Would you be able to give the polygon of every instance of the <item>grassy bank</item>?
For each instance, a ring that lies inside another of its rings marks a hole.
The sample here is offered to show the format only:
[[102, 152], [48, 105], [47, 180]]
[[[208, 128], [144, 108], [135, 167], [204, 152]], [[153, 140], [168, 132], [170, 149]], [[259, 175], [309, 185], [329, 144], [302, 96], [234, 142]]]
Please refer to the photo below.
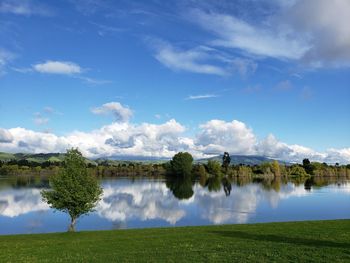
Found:
[[202, 227], [161, 228], [151, 229], [103, 231], [70, 233], [63, 233], [28, 235], [0, 236], [0, 262], [199, 262], [289, 262], [350, 262], [350, 220], [337, 220], [335, 221], [317, 221], [239, 225], [208, 226]]

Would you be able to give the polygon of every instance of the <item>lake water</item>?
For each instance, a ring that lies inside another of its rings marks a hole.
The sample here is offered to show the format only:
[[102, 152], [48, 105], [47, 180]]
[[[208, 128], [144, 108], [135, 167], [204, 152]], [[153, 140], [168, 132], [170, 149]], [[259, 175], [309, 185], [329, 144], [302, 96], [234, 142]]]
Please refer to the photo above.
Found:
[[[132, 179], [128, 178], [102, 179], [101, 184], [104, 190], [103, 198], [97, 206], [96, 211], [80, 218], [77, 224], [77, 230], [98, 230], [174, 226], [247, 223], [284, 221], [350, 218], [350, 181], [345, 179], [338, 179], [324, 180], [317, 182], [282, 182], [278, 180], [263, 181], [232, 181], [213, 178], [208, 181], [198, 181], [198, 182], [145, 178]], [[47, 181], [40, 178], [24, 178], [20, 179], [0, 177], [0, 234], [38, 233], [66, 231], [70, 219], [66, 214], [52, 210], [41, 199], [40, 191], [48, 186]]]

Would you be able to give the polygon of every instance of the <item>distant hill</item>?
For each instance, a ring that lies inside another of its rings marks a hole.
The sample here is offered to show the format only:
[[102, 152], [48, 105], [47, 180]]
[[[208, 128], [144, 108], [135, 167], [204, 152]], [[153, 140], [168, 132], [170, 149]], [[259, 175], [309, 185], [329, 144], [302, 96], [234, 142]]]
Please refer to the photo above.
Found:
[[[28, 162], [32, 162], [41, 164], [47, 161], [54, 162], [61, 162], [64, 160], [65, 154], [61, 153], [41, 153], [37, 154], [23, 153], [15, 153], [15, 154], [0, 152], [0, 161], [7, 162], [13, 160], [18, 160], [16, 161], [23, 160], [27, 160]], [[91, 163], [96, 164], [96, 162], [92, 160], [85, 158], [86, 159], [86, 163]]]
[[[66, 154], [60, 153], [41, 153], [37, 154], [21, 153], [17, 153], [15, 154], [0, 152], [0, 161], [7, 162], [13, 160], [26, 160], [30, 162], [42, 163], [46, 161], [57, 162], [62, 162]], [[133, 162], [146, 163], [163, 163], [169, 161], [169, 158], [148, 157], [140, 156], [110, 156], [112, 157], [100, 158], [94, 160], [86, 158], [86, 163], [97, 164], [103, 163], [107, 163], [110, 165], [116, 165], [120, 164]], [[253, 165], [258, 165], [265, 162], [271, 162], [275, 160], [264, 156], [247, 155], [230, 155], [231, 159], [231, 164], [238, 165], [238, 164]], [[216, 160], [222, 163], [222, 154], [214, 157], [195, 160], [195, 162], [200, 163], [204, 163], [210, 160]], [[278, 160], [281, 164], [290, 164], [287, 162]]]
[[[269, 162], [273, 162], [275, 159], [268, 158], [268, 157], [253, 155], [230, 155], [231, 159], [231, 163], [229, 164], [236, 165], [242, 164], [247, 165], [258, 165], [262, 163]], [[223, 155], [219, 155], [214, 157], [201, 159], [197, 160], [197, 162], [201, 163], [206, 162], [209, 160], [215, 160], [221, 162], [222, 162]], [[289, 163], [285, 161], [277, 160], [279, 163], [284, 164], [289, 164]]]

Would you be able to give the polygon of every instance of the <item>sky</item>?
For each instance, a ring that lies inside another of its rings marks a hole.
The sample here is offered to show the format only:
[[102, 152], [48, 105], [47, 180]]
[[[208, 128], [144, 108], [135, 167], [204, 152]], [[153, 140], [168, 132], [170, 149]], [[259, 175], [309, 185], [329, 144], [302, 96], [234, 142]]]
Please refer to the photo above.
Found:
[[189, 151], [196, 158], [210, 157], [227, 151], [232, 154], [261, 155], [296, 162], [306, 158], [316, 161], [350, 163], [350, 106], [350, 1], [346, 0], [293, 0], [199, 1], [195, 0], [161, 1], [62, 0], [52, 1], [26, 0], [0, 0], [0, 152], [65, 152], [68, 148], [77, 147], [89, 158], [128, 156], [169, 157], [180, 151]]

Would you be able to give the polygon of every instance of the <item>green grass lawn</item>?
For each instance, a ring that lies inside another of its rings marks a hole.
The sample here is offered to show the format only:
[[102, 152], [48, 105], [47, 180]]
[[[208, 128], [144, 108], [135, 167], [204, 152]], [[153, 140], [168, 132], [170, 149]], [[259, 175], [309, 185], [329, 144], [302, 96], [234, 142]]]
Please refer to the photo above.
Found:
[[350, 262], [350, 220], [338, 220], [334, 221], [316, 221], [237, 225], [145, 229], [84, 232], [4, 236], [0, 236], [0, 262]]

